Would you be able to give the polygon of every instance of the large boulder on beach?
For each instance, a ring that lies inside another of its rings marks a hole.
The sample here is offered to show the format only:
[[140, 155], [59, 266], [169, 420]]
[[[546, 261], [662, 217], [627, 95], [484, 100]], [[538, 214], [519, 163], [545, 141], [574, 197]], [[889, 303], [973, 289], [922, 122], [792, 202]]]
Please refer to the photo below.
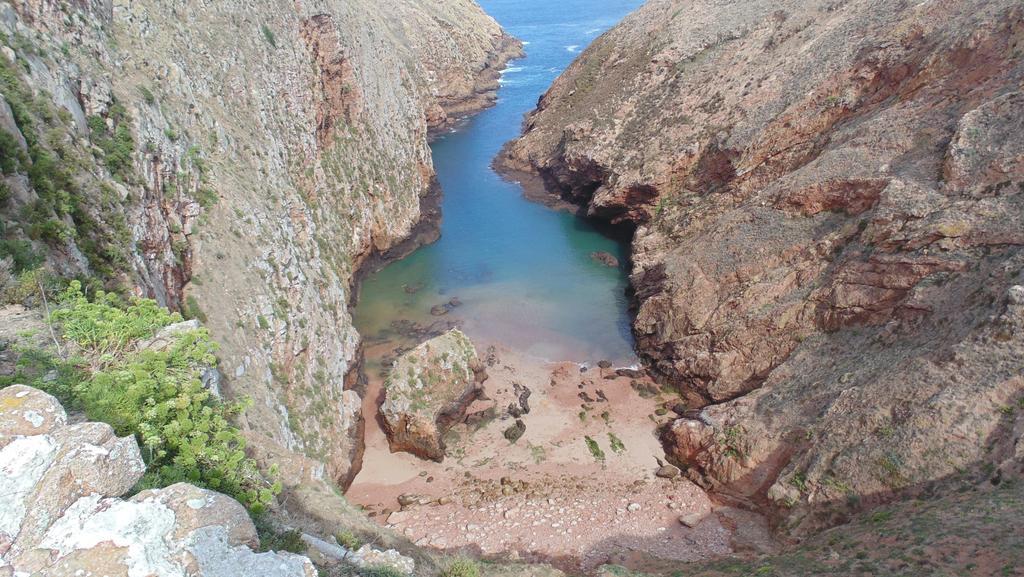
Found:
[[392, 452], [404, 451], [426, 459], [442, 461], [445, 454], [444, 435], [451, 426], [465, 418], [467, 406], [481, 393], [480, 384], [483, 380], [483, 365], [478, 361], [476, 351], [470, 339], [458, 329], [453, 329], [418, 346], [399, 357], [394, 363], [385, 381], [385, 400], [381, 407], [383, 422]]

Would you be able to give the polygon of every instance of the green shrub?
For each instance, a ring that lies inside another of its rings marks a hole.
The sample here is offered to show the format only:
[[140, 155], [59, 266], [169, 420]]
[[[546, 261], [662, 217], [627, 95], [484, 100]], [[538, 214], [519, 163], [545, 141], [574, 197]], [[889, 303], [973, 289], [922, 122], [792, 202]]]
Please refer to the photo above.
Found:
[[608, 436], [610, 444], [611, 449], [616, 453], [623, 453], [626, 449], [624, 444], [613, 432], [608, 432]]
[[[130, 181], [134, 173], [133, 155], [135, 151], [135, 141], [133, 137], [127, 112], [122, 105], [116, 103], [111, 105], [107, 113], [107, 118], [99, 116], [92, 116], [87, 119], [92, 141], [102, 150], [104, 163], [112, 175], [123, 181]], [[112, 121], [113, 128], [108, 124], [107, 119]]]
[[204, 323], [208, 321], [207, 317], [200, 307], [198, 300], [194, 295], [190, 295], [186, 298], [183, 312], [185, 317], [191, 319], [196, 319]]
[[0, 170], [4, 174], [11, 174], [16, 172], [27, 160], [27, 156], [21, 147], [16, 137], [6, 130], [0, 130]]
[[30, 242], [22, 240], [0, 240], [0, 259], [11, 257], [13, 264], [13, 272], [18, 273], [38, 267], [43, 262], [43, 257], [34, 251]]
[[339, 533], [335, 536], [339, 544], [350, 550], [355, 551], [359, 549], [363, 544], [360, 538], [351, 531], [350, 530], [346, 530]]
[[219, 196], [217, 192], [211, 188], [207, 187], [202, 187], [197, 192], [195, 196], [197, 201], [203, 208], [208, 209], [217, 203]]
[[[10, 106], [16, 124], [29, 148], [26, 155], [14, 140], [0, 136], [0, 170], [14, 169], [24, 171], [37, 198], [32, 204], [22, 207], [20, 218], [23, 230], [36, 239], [62, 244], [74, 239], [96, 273], [112, 276], [115, 270], [125, 268], [126, 262], [117, 242], [97, 220], [107, 222], [114, 219], [107, 208], [104, 214], [89, 215], [98, 207], [89, 208], [81, 187], [89, 178], [81, 178], [83, 171], [92, 172], [91, 167], [84, 164], [85, 150], [67, 138], [71, 128], [72, 119], [65, 109], [56, 110], [51, 97], [43, 92], [36, 94], [22, 79], [23, 72], [13, 63], [0, 58], [0, 92]], [[106, 120], [101, 117], [89, 117], [88, 122], [91, 133], [103, 136], [103, 141], [98, 143], [117, 175], [123, 179], [130, 171], [131, 150], [134, 146], [123, 106], [114, 104], [109, 111], [115, 128], [115, 134], [108, 134]]]
[[141, 84], [138, 88], [144, 100], [148, 105], [153, 105], [156, 99], [154, 93], [147, 87]]
[[301, 538], [302, 534], [299, 530], [290, 529], [282, 530], [264, 513], [251, 515], [260, 539], [260, 551], [284, 551], [301, 554], [306, 551], [307, 547]]
[[6, 303], [24, 303], [32, 297], [39, 295], [40, 287], [41, 283], [44, 287], [49, 287], [52, 283], [50, 276], [44, 269], [40, 268], [21, 271], [13, 281], [8, 281], [7, 286], [3, 287], [2, 301]]
[[90, 419], [109, 423], [119, 435], [135, 435], [139, 440], [148, 469], [138, 488], [162, 487], [178, 482], [190, 482], [231, 495], [256, 512], [263, 511], [281, 489], [278, 483], [271, 484], [261, 476], [254, 461], [244, 454], [245, 442], [238, 429], [230, 424], [230, 418], [244, 409], [245, 403], [223, 403], [201, 386], [200, 369], [216, 364], [215, 346], [204, 329], [179, 333], [164, 350], [138, 349], [138, 342], [152, 337], [160, 328], [182, 320], [181, 316], [169, 311], [150, 299], [135, 299], [127, 305], [114, 295], [98, 291], [93, 301], [84, 296], [79, 281], [72, 281], [51, 317], [61, 325], [62, 336], [80, 347], [82, 357], [73, 363], [81, 372], [81, 380], [55, 390], [44, 381], [35, 384], [73, 406], [81, 407]]
[[480, 569], [476, 562], [470, 559], [461, 557], [452, 560], [441, 573], [441, 577], [480, 577]]

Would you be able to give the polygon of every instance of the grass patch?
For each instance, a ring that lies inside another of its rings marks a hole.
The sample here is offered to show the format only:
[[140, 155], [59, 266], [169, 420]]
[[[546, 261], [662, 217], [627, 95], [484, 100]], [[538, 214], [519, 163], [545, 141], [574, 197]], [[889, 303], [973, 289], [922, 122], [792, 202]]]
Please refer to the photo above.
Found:
[[336, 539], [340, 545], [341, 545], [352, 551], [355, 551], [361, 548], [363, 544], [361, 539], [350, 530], [345, 530], [335, 535]]
[[481, 577], [479, 565], [474, 561], [470, 559], [461, 557], [452, 560], [448, 564], [440, 573], [440, 577]]

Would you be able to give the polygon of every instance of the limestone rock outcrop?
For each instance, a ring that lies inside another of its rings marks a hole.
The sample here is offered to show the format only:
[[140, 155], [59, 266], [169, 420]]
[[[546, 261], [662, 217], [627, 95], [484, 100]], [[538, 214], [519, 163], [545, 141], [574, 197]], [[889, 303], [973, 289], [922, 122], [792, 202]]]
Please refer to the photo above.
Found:
[[117, 438], [108, 424], [89, 422], [69, 425], [67, 415], [55, 398], [31, 387], [13, 385], [0, 390], [0, 495], [0, 575], [45, 575], [54, 576], [101, 575], [130, 577], [140, 575], [224, 577], [242, 575], [293, 577], [315, 577], [316, 571], [309, 559], [295, 554], [253, 551], [259, 542], [256, 531], [243, 506], [227, 496], [180, 482], [164, 489], [142, 491], [128, 499], [120, 499], [142, 477], [145, 467], [134, 437]]
[[385, 381], [385, 399], [381, 407], [381, 414], [392, 452], [405, 451], [425, 459], [441, 462], [445, 455], [444, 435], [451, 426], [465, 418], [467, 408], [480, 393], [485, 371], [477, 358], [476, 350], [467, 336], [457, 329], [453, 329], [420, 345], [400, 356], [394, 363]]
[[1024, 99], [1023, 8], [1016, 0], [937, 0], [923, 3], [801, 0], [739, 2], [652, 0], [594, 43], [555, 83], [500, 161], [506, 168], [540, 174], [550, 191], [584, 206], [588, 215], [634, 229], [631, 279], [637, 307], [634, 329], [639, 351], [650, 368], [686, 391], [693, 407], [709, 405], [696, 420], [681, 419], [664, 435], [674, 458], [702, 483], [779, 512], [795, 532], [842, 520], [850, 507], [870, 506], [900, 493], [918, 491], [966, 470], [999, 471], [1019, 443], [1019, 399], [1024, 396], [1024, 334], [1015, 297], [1024, 281]]

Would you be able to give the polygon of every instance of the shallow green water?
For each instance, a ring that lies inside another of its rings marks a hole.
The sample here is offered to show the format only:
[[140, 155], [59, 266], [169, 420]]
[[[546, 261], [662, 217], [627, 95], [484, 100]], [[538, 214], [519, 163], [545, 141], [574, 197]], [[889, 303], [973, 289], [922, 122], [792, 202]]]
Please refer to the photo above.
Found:
[[[626, 248], [577, 217], [527, 201], [518, 185], [503, 180], [489, 165], [504, 143], [517, 136], [522, 118], [557, 75], [584, 46], [641, 2], [637, 1], [579, 0], [564, 2], [494, 0], [480, 2], [510, 33], [527, 42], [527, 58], [512, 63], [504, 75], [498, 104], [432, 144], [435, 165], [444, 193], [441, 239], [365, 279], [355, 314], [356, 329], [370, 341], [394, 339], [404, 332], [395, 323], [409, 320], [423, 326], [432, 323], [456, 323], [480, 344], [498, 342], [538, 358], [582, 362], [608, 359], [624, 365], [635, 361], [626, 296]], [[623, 266], [613, 269], [592, 260], [592, 252], [606, 251], [618, 257]], [[430, 315], [431, 308], [455, 297], [462, 303], [440, 318]]]

